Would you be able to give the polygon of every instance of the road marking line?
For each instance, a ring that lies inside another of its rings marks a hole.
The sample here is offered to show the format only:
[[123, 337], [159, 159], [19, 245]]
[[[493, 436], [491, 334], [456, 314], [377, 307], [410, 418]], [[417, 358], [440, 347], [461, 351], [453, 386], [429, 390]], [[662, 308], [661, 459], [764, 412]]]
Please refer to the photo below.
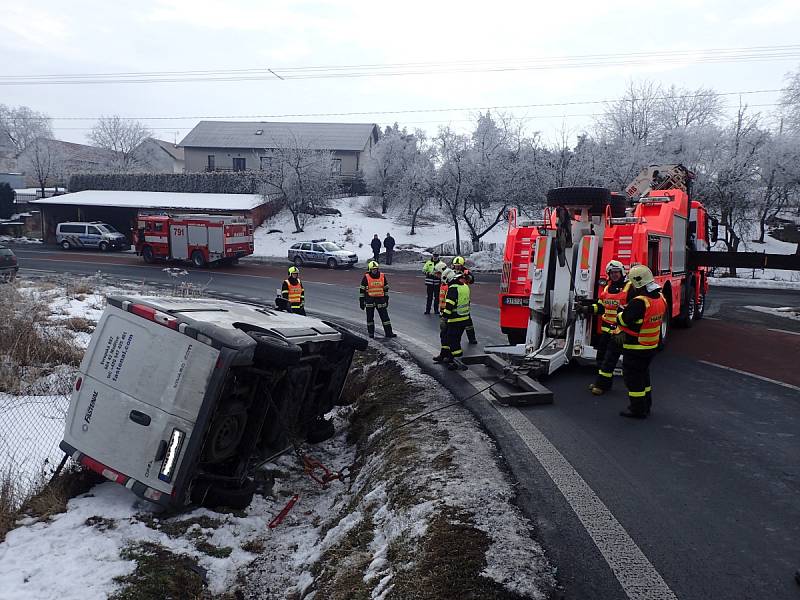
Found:
[[[613, 572], [630, 600], [677, 600], [676, 596], [646, 556], [604, 503], [571, 464], [535, 425], [517, 408], [499, 405], [487, 389], [481, 393], [517, 434], [545, 470], [569, 504]], [[470, 371], [459, 373], [477, 389], [484, 389], [489, 383]], [[425, 347], [431, 352], [436, 350], [432, 346], [413, 340], [415, 344]]]
[[790, 331], [782, 329], [772, 328], [768, 328], [769, 331], [777, 332], [787, 334], [800, 336], [800, 332]]
[[734, 368], [708, 361], [700, 360], [698, 362], [711, 366], [730, 371], [743, 375], [761, 380], [794, 390], [800, 391], [800, 386], [797, 386], [784, 382], [756, 374], [742, 370]]

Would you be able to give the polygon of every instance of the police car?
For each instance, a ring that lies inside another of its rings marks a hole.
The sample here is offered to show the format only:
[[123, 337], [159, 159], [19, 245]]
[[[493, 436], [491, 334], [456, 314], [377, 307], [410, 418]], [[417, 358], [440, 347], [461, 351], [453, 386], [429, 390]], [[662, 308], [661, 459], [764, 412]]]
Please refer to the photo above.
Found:
[[293, 244], [288, 251], [288, 260], [299, 267], [305, 265], [322, 265], [332, 269], [339, 267], [353, 267], [358, 261], [358, 257], [355, 253], [345, 250], [336, 244], [322, 239], [303, 241]]

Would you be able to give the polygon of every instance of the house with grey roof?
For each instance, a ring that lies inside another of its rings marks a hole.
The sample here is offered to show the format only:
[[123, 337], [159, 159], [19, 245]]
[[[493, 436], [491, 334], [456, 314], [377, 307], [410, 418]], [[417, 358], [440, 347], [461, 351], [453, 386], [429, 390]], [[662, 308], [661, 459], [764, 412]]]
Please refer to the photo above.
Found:
[[363, 166], [379, 136], [377, 124], [348, 123], [233, 122], [221, 121], [201, 121], [179, 144], [184, 150], [186, 172], [216, 171], [239, 171], [264, 169], [272, 159], [273, 150], [278, 148], [301, 147], [305, 149], [331, 151], [333, 158], [334, 170], [344, 177], [353, 177]]
[[180, 147], [173, 143], [149, 137], [140, 143], [135, 152], [137, 161], [143, 170], [153, 173], [184, 173], [184, 148]]

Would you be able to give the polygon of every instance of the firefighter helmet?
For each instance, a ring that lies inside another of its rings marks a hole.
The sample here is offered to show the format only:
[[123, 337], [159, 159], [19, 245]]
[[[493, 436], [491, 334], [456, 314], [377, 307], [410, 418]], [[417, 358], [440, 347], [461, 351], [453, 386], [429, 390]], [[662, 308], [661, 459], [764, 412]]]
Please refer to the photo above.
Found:
[[625, 267], [620, 261], [616, 260], [610, 260], [606, 266], [606, 274], [609, 275], [611, 271], [620, 271], [623, 277], [625, 276]]
[[465, 265], [465, 260], [462, 256], [457, 256], [453, 258], [452, 264], [455, 266], [461, 266]]
[[448, 267], [443, 270], [441, 277], [443, 282], [447, 284], [451, 283], [451, 281], [455, 278], [456, 272]]
[[647, 286], [650, 284], [654, 283], [654, 277], [650, 269], [644, 265], [635, 265], [631, 267], [628, 278], [636, 289], [639, 289]]
[[379, 264], [375, 261], [373, 260], [368, 262], [368, 270], [378, 269], [379, 268]]
[[288, 273], [290, 276], [293, 275], [297, 275], [299, 274], [299, 270], [296, 266], [292, 266], [288, 268]]

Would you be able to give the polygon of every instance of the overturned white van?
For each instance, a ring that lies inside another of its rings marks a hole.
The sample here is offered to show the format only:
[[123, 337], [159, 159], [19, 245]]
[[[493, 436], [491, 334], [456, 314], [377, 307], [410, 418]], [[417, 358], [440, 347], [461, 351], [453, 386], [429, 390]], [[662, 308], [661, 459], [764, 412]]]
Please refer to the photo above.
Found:
[[72, 395], [61, 448], [77, 462], [153, 502], [176, 508], [194, 503], [210, 506], [244, 507], [251, 501], [254, 489], [249, 468], [256, 459], [279, 452], [292, 443], [323, 440], [333, 434], [332, 424], [322, 417], [337, 404], [355, 351], [366, 349], [367, 341], [334, 323], [245, 304], [213, 299], [111, 296], [84, 357]]

